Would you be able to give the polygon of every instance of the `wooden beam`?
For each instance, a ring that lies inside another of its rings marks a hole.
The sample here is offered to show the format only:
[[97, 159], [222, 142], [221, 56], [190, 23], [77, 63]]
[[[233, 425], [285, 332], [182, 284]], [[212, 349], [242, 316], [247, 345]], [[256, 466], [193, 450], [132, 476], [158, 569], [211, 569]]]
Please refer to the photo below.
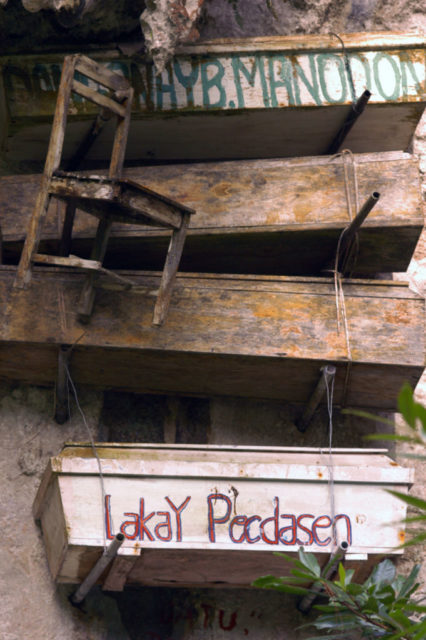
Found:
[[[137, 167], [125, 170], [125, 177], [198, 211], [190, 222], [180, 267], [183, 271], [309, 275], [318, 273], [335, 253], [339, 236], [350, 220], [345, 193], [344, 165], [341, 158], [304, 158], [289, 160], [262, 160]], [[354, 274], [363, 277], [376, 273], [406, 270], [423, 226], [423, 218], [418, 163], [411, 155], [398, 152], [355, 155], [360, 203], [375, 189], [381, 193], [380, 200], [360, 229], [359, 253]], [[162, 270], [169, 240], [169, 232], [160, 228], [146, 228], [113, 223], [105, 264], [111, 267]], [[27, 224], [39, 186], [40, 176], [15, 176], [0, 177], [0, 207], [2, 214], [5, 261], [17, 260]], [[72, 253], [88, 258], [97, 222], [80, 213], [76, 214]], [[43, 252], [57, 253], [63, 214], [53, 201], [48, 212], [41, 247]], [[349, 169], [349, 190], [355, 210], [353, 176]]]
[[[345, 54], [337, 37], [305, 35], [301, 38], [279, 37], [227, 40], [190, 45], [182, 49], [160, 75], [155, 75], [152, 63], [118, 56], [116, 50], [91, 52], [99, 62], [121, 72], [135, 89], [127, 159], [134, 161], [242, 158], [297, 156], [323, 153], [330, 145], [352, 109], [351, 84], [345, 64]], [[407, 149], [425, 106], [425, 46], [421, 36], [394, 33], [368, 34], [342, 34], [357, 98], [367, 89], [371, 92], [369, 106], [348, 135], [345, 144], [355, 152], [379, 150]], [[2, 60], [6, 99], [13, 124], [10, 131], [9, 149], [4, 155], [5, 161], [27, 167], [44, 157], [49, 125], [45, 123], [52, 117], [63, 56], [59, 54], [46, 54], [42, 56], [10, 56]], [[94, 109], [81, 97], [73, 102], [75, 128], [64, 156], [71, 155], [85, 119]], [[96, 141], [89, 154], [89, 159], [97, 167], [109, 154], [107, 134]], [[89, 96], [96, 83], [88, 80], [92, 85], [81, 90]]]
[[[0, 299], [8, 301], [2, 313], [0, 329], [0, 378], [40, 384], [53, 384], [56, 376], [58, 345], [77, 343], [73, 350], [72, 376], [76, 383], [138, 392], [208, 396], [224, 395], [279, 399], [306, 404], [317, 381], [319, 367], [330, 364], [336, 367], [335, 404], [343, 403], [345, 396], [347, 405], [394, 411], [399, 390], [405, 379], [415, 386], [424, 368], [424, 300], [410, 291], [405, 283], [381, 281], [344, 281], [345, 301], [352, 358], [350, 386], [346, 388], [348, 359], [345, 331], [338, 331], [333, 281], [328, 279], [248, 276], [177, 275], [167, 319], [162, 327], [151, 327], [152, 314], [161, 275], [132, 272], [131, 277], [135, 284], [129, 292], [101, 275], [94, 314], [83, 335], [76, 308], [84, 276], [48, 267], [34, 268], [33, 283], [27, 291], [11, 290], [15, 269], [2, 266], [0, 270]], [[43, 299], [43, 315], [38, 311]]]

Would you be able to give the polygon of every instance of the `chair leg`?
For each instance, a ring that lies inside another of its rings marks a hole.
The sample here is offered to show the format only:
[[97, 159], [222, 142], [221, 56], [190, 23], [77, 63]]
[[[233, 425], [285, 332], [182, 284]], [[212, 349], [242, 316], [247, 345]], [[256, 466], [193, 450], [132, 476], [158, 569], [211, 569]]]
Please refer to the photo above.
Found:
[[71, 94], [71, 84], [74, 73], [76, 60], [76, 56], [67, 56], [64, 60], [53, 123], [44, 170], [42, 182], [30, 222], [23, 250], [21, 256], [14, 285], [18, 288], [23, 288], [30, 282], [32, 258], [38, 249], [42, 225], [50, 202], [50, 185], [52, 174], [59, 166], [62, 153], [67, 115]]
[[76, 205], [72, 202], [68, 202], [65, 206], [65, 211], [62, 232], [59, 249], [59, 255], [66, 257], [70, 255], [72, 244], [72, 233], [74, 222], [76, 210]]
[[42, 224], [49, 206], [50, 199], [49, 188], [50, 181], [48, 177], [44, 176], [42, 185], [40, 189], [29, 225], [20, 259], [14, 284], [15, 288], [25, 288], [31, 279], [31, 267], [33, 255], [37, 252], [39, 243]]
[[[87, 324], [90, 320], [93, 308], [95, 297], [95, 282], [98, 274], [92, 272], [87, 275], [80, 298], [78, 306], [78, 314], [80, 322]], [[91, 256], [91, 260], [96, 260], [102, 263], [106, 252], [107, 246], [112, 224], [111, 220], [107, 218], [102, 218], [99, 223]]]
[[160, 286], [154, 310], [153, 321], [153, 325], [162, 325], [167, 314], [174, 282], [179, 265], [185, 241], [188, 226], [190, 219], [190, 214], [184, 212], [181, 226], [178, 230], [174, 230], [172, 234], [164, 267]]

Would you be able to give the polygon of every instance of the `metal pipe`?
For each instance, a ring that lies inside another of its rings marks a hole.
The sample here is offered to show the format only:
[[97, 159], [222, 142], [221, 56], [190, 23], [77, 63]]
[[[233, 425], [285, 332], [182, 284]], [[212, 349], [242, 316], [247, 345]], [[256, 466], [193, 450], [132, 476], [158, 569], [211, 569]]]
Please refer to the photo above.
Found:
[[353, 242], [358, 231], [370, 212], [377, 203], [380, 197], [380, 192], [374, 191], [367, 199], [348, 227], [343, 233], [341, 239], [339, 251], [339, 260], [338, 271], [344, 275], [349, 260]]
[[342, 145], [343, 142], [357, 120], [364, 110], [372, 93], [368, 90], [365, 90], [356, 103], [352, 106], [348, 115], [345, 121], [327, 150], [325, 155], [332, 155], [337, 153]]
[[124, 536], [122, 533], [118, 533], [107, 548], [74, 594], [69, 598], [72, 604], [77, 605], [81, 603], [87, 595], [90, 590], [108, 565], [117, 554], [118, 550], [124, 541]]
[[320, 369], [321, 375], [319, 380], [310, 398], [300, 419], [296, 421], [296, 426], [300, 432], [305, 432], [311, 420], [314, 413], [326, 392], [327, 386], [336, 373], [336, 367], [331, 365], [327, 365]]
[[[335, 553], [331, 555], [330, 559], [322, 573], [322, 578], [328, 579], [336, 572], [338, 565], [344, 558], [349, 547], [348, 541], [342, 541]], [[315, 582], [310, 589], [310, 593], [303, 597], [297, 606], [302, 613], [307, 613], [311, 608], [313, 603], [323, 589], [321, 582]]]

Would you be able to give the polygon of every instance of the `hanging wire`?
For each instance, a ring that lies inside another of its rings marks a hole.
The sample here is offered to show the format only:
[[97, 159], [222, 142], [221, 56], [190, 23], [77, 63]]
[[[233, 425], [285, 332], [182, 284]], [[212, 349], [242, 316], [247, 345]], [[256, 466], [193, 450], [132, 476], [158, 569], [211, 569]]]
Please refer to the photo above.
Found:
[[341, 37], [336, 33], [330, 31], [330, 34], [338, 39], [342, 47], [343, 52], [345, 69], [347, 74], [351, 93], [351, 97], [354, 108], [356, 104], [356, 95], [355, 88], [352, 71], [348, 54], [343, 41]]
[[[106, 514], [106, 495], [104, 479], [101, 462], [93, 437], [92, 432], [87, 421], [85, 414], [80, 404], [76, 388], [70, 374], [69, 368], [67, 363], [65, 363], [65, 367], [68, 381], [73, 393], [76, 405], [87, 431], [94, 456], [97, 460], [98, 470], [100, 479], [102, 498], [102, 506], [103, 522], [105, 522]], [[102, 526], [103, 536], [104, 555], [107, 550], [107, 543], [106, 539], [105, 526]], [[110, 521], [111, 520], [112, 529], [114, 530], [114, 528], [111, 515]], [[68, 403], [69, 401], [69, 388], [68, 390]]]
[[335, 374], [332, 375], [330, 382], [324, 371], [323, 373], [326, 385], [328, 420], [329, 433], [328, 452], [328, 481], [330, 501], [330, 506], [332, 525], [332, 542], [333, 548], [337, 548], [338, 544], [335, 517], [336, 513], [335, 504], [334, 468], [334, 464], [332, 448], [333, 442], [333, 406], [334, 390]]

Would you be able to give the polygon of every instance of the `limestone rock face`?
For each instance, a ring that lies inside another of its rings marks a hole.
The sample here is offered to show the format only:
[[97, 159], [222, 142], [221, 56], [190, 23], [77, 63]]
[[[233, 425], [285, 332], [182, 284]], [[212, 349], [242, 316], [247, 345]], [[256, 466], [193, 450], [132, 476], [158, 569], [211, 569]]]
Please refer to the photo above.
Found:
[[146, 49], [153, 59], [157, 72], [161, 73], [165, 65], [173, 55], [177, 45], [182, 42], [197, 40], [199, 33], [195, 26], [204, 0], [148, 0], [145, 9], [140, 18], [141, 26], [144, 35]]

